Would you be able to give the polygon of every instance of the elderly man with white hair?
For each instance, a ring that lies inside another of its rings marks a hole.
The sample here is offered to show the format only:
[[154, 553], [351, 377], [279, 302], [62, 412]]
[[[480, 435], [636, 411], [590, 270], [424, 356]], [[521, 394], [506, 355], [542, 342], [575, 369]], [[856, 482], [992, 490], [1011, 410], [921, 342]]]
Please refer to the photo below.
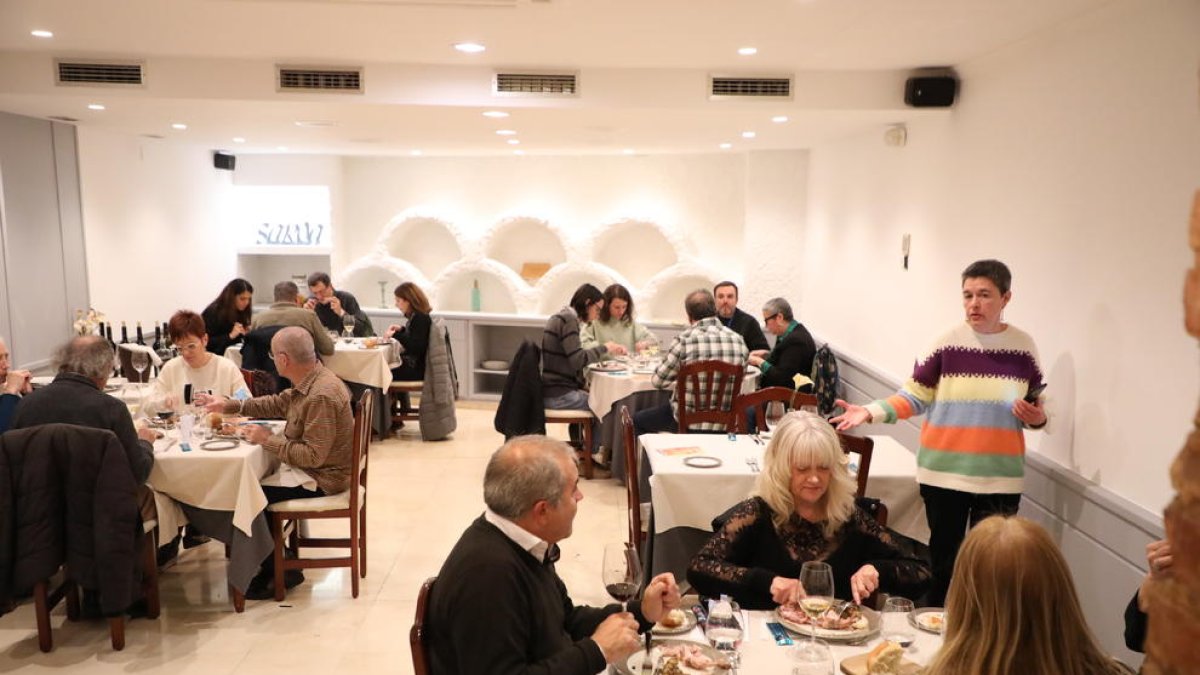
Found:
[[21, 400], [22, 396], [31, 390], [30, 383], [31, 373], [26, 370], [11, 370], [10, 353], [4, 340], [0, 337], [0, 385], [2, 389], [0, 393], [0, 434], [9, 429], [13, 414]]
[[[263, 490], [270, 503], [339, 493], [349, 489], [354, 425], [349, 393], [344, 383], [318, 360], [312, 335], [305, 328], [290, 326], [277, 331], [271, 342], [271, 354], [279, 374], [294, 383], [293, 387], [278, 394], [238, 401], [218, 396], [198, 395], [196, 401], [212, 412], [237, 413], [258, 418], [286, 418], [286, 425], [282, 433], [274, 434], [264, 425], [248, 425], [242, 432], [247, 441], [262, 446], [265, 451], [279, 458], [288, 468], [264, 480]], [[268, 556], [261, 571], [252, 581], [245, 595], [250, 599], [267, 599], [274, 596], [273, 577], [273, 558]], [[303, 582], [303, 574], [297, 570], [289, 570], [285, 580], [289, 588]], [[299, 485], [286, 485], [289, 481], [279, 479], [285, 471], [294, 477], [297, 472], [304, 478]]]

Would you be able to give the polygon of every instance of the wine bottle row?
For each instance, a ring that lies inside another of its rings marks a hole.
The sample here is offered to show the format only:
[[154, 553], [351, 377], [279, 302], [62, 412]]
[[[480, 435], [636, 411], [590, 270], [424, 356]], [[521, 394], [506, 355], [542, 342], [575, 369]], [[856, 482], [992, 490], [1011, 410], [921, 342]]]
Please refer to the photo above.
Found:
[[[142, 322], [136, 322], [133, 344], [149, 346], [159, 357], [164, 362], [179, 354], [168, 333], [166, 323], [154, 323], [154, 339], [152, 344], [146, 345]], [[119, 344], [130, 344], [128, 328], [126, 321], [120, 321], [120, 342], [114, 341], [113, 322], [98, 322], [96, 334], [107, 340], [114, 351], [114, 376], [120, 374], [119, 351]], [[157, 376], [159, 368], [153, 366], [151, 374]]]

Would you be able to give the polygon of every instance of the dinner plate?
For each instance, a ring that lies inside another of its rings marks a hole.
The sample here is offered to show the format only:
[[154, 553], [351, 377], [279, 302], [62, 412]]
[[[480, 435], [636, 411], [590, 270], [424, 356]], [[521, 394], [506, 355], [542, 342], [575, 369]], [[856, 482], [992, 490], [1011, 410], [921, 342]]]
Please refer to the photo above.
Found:
[[707, 469], [720, 467], [723, 461], [719, 458], [711, 456], [702, 456], [693, 456], [684, 458], [683, 463], [688, 466], [694, 468], [700, 468]]
[[603, 361], [589, 365], [591, 369], [598, 372], [620, 372], [627, 371], [628, 367], [624, 364], [613, 361]]
[[[660, 651], [660, 647], [679, 645], [689, 645], [697, 647], [707, 657], [714, 660], [724, 660], [724, 656], [717, 650], [708, 644], [682, 639], [661, 639], [655, 638], [652, 642], [651, 651], [651, 665], [657, 665], [657, 661]], [[641, 675], [643, 662], [645, 658], [645, 649], [640, 649], [622, 662], [617, 664], [616, 671], [622, 675]], [[681, 665], [681, 671], [687, 675], [711, 675], [717, 673], [729, 673], [728, 668], [722, 669], [715, 666], [706, 670], [700, 670]]]
[[867, 627], [860, 629], [838, 630], [815, 627], [809, 624], [801, 624], [793, 622], [780, 613], [778, 607], [774, 612], [776, 619], [788, 630], [806, 637], [815, 633], [816, 637], [825, 640], [843, 642], [856, 641], [873, 636], [881, 630], [881, 616], [879, 612], [866, 607], [860, 607], [862, 614], [867, 620]]
[[[944, 618], [945, 610], [940, 607], [925, 607], [916, 609], [908, 613], [908, 619], [911, 625], [923, 631], [935, 634], [942, 634], [944, 629]], [[942, 619], [941, 623], [936, 625], [931, 622], [936, 617]]]
[[209, 451], [225, 451], [237, 448], [239, 444], [238, 440], [222, 439], [213, 439], [201, 443], [199, 447], [204, 450]]
[[657, 635], [676, 635], [686, 633], [696, 626], [697, 621], [695, 614], [690, 610], [681, 610], [684, 615], [684, 620], [679, 626], [673, 627], [664, 626], [660, 623], [656, 623], [652, 628], [653, 633]]

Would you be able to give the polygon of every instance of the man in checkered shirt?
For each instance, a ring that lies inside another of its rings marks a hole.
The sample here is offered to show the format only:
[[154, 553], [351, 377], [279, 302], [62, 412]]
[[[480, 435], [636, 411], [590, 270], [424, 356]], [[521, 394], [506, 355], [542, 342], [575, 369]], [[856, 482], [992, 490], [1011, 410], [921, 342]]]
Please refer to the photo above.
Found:
[[[696, 361], [717, 360], [745, 367], [749, 353], [741, 335], [722, 324], [717, 316], [716, 304], [713, 295], [707, 290], [695, 290], [686, 297], [685, 306], [690, 326], [676, 337], [669, 349], [663, 362], [652, 376], [652, 384], [659, 389], [675, 388], [678, 374], [683, 364]], [[673, 390], [671, 404], [640, 411], [633, 416], [635, 434], [677, 431], [678, 427], [676, 416], [676, 394]], [[712, 423], [700, 423], [692, 426], [691, 431], [724, 431], [723, 425]], [[685, 401], [689, 411], [695, 408], [690, 401]], [[732, 405], [727, 397], [724, 406]]]

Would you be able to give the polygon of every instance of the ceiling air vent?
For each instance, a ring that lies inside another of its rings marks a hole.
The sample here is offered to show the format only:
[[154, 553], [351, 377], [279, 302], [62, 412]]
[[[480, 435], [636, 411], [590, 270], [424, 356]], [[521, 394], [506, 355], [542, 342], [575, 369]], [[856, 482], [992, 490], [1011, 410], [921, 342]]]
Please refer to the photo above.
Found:
[[278, 91], [300, 91], [347, 92], [362, 93], [362, 68], [315, 68], [278, 66]]
[[136, 62], [107, 62], [80, 60], [67, 60], [57, 59], [55, 63], [56, 69], [56, 84], [61, 85], [77, 85], [132, 86], [139, 87], [143, 85], [143, 64]]
[[710, 81], [710, 98], [751, 98], [790, 99], [792, 81], [790, 77], [739, 77], [711, 76]]
[[502, 95], [525, 96], [577, 96], [577, 74], [549, 73], [497, 73], [494, 82], [494, 93]]

